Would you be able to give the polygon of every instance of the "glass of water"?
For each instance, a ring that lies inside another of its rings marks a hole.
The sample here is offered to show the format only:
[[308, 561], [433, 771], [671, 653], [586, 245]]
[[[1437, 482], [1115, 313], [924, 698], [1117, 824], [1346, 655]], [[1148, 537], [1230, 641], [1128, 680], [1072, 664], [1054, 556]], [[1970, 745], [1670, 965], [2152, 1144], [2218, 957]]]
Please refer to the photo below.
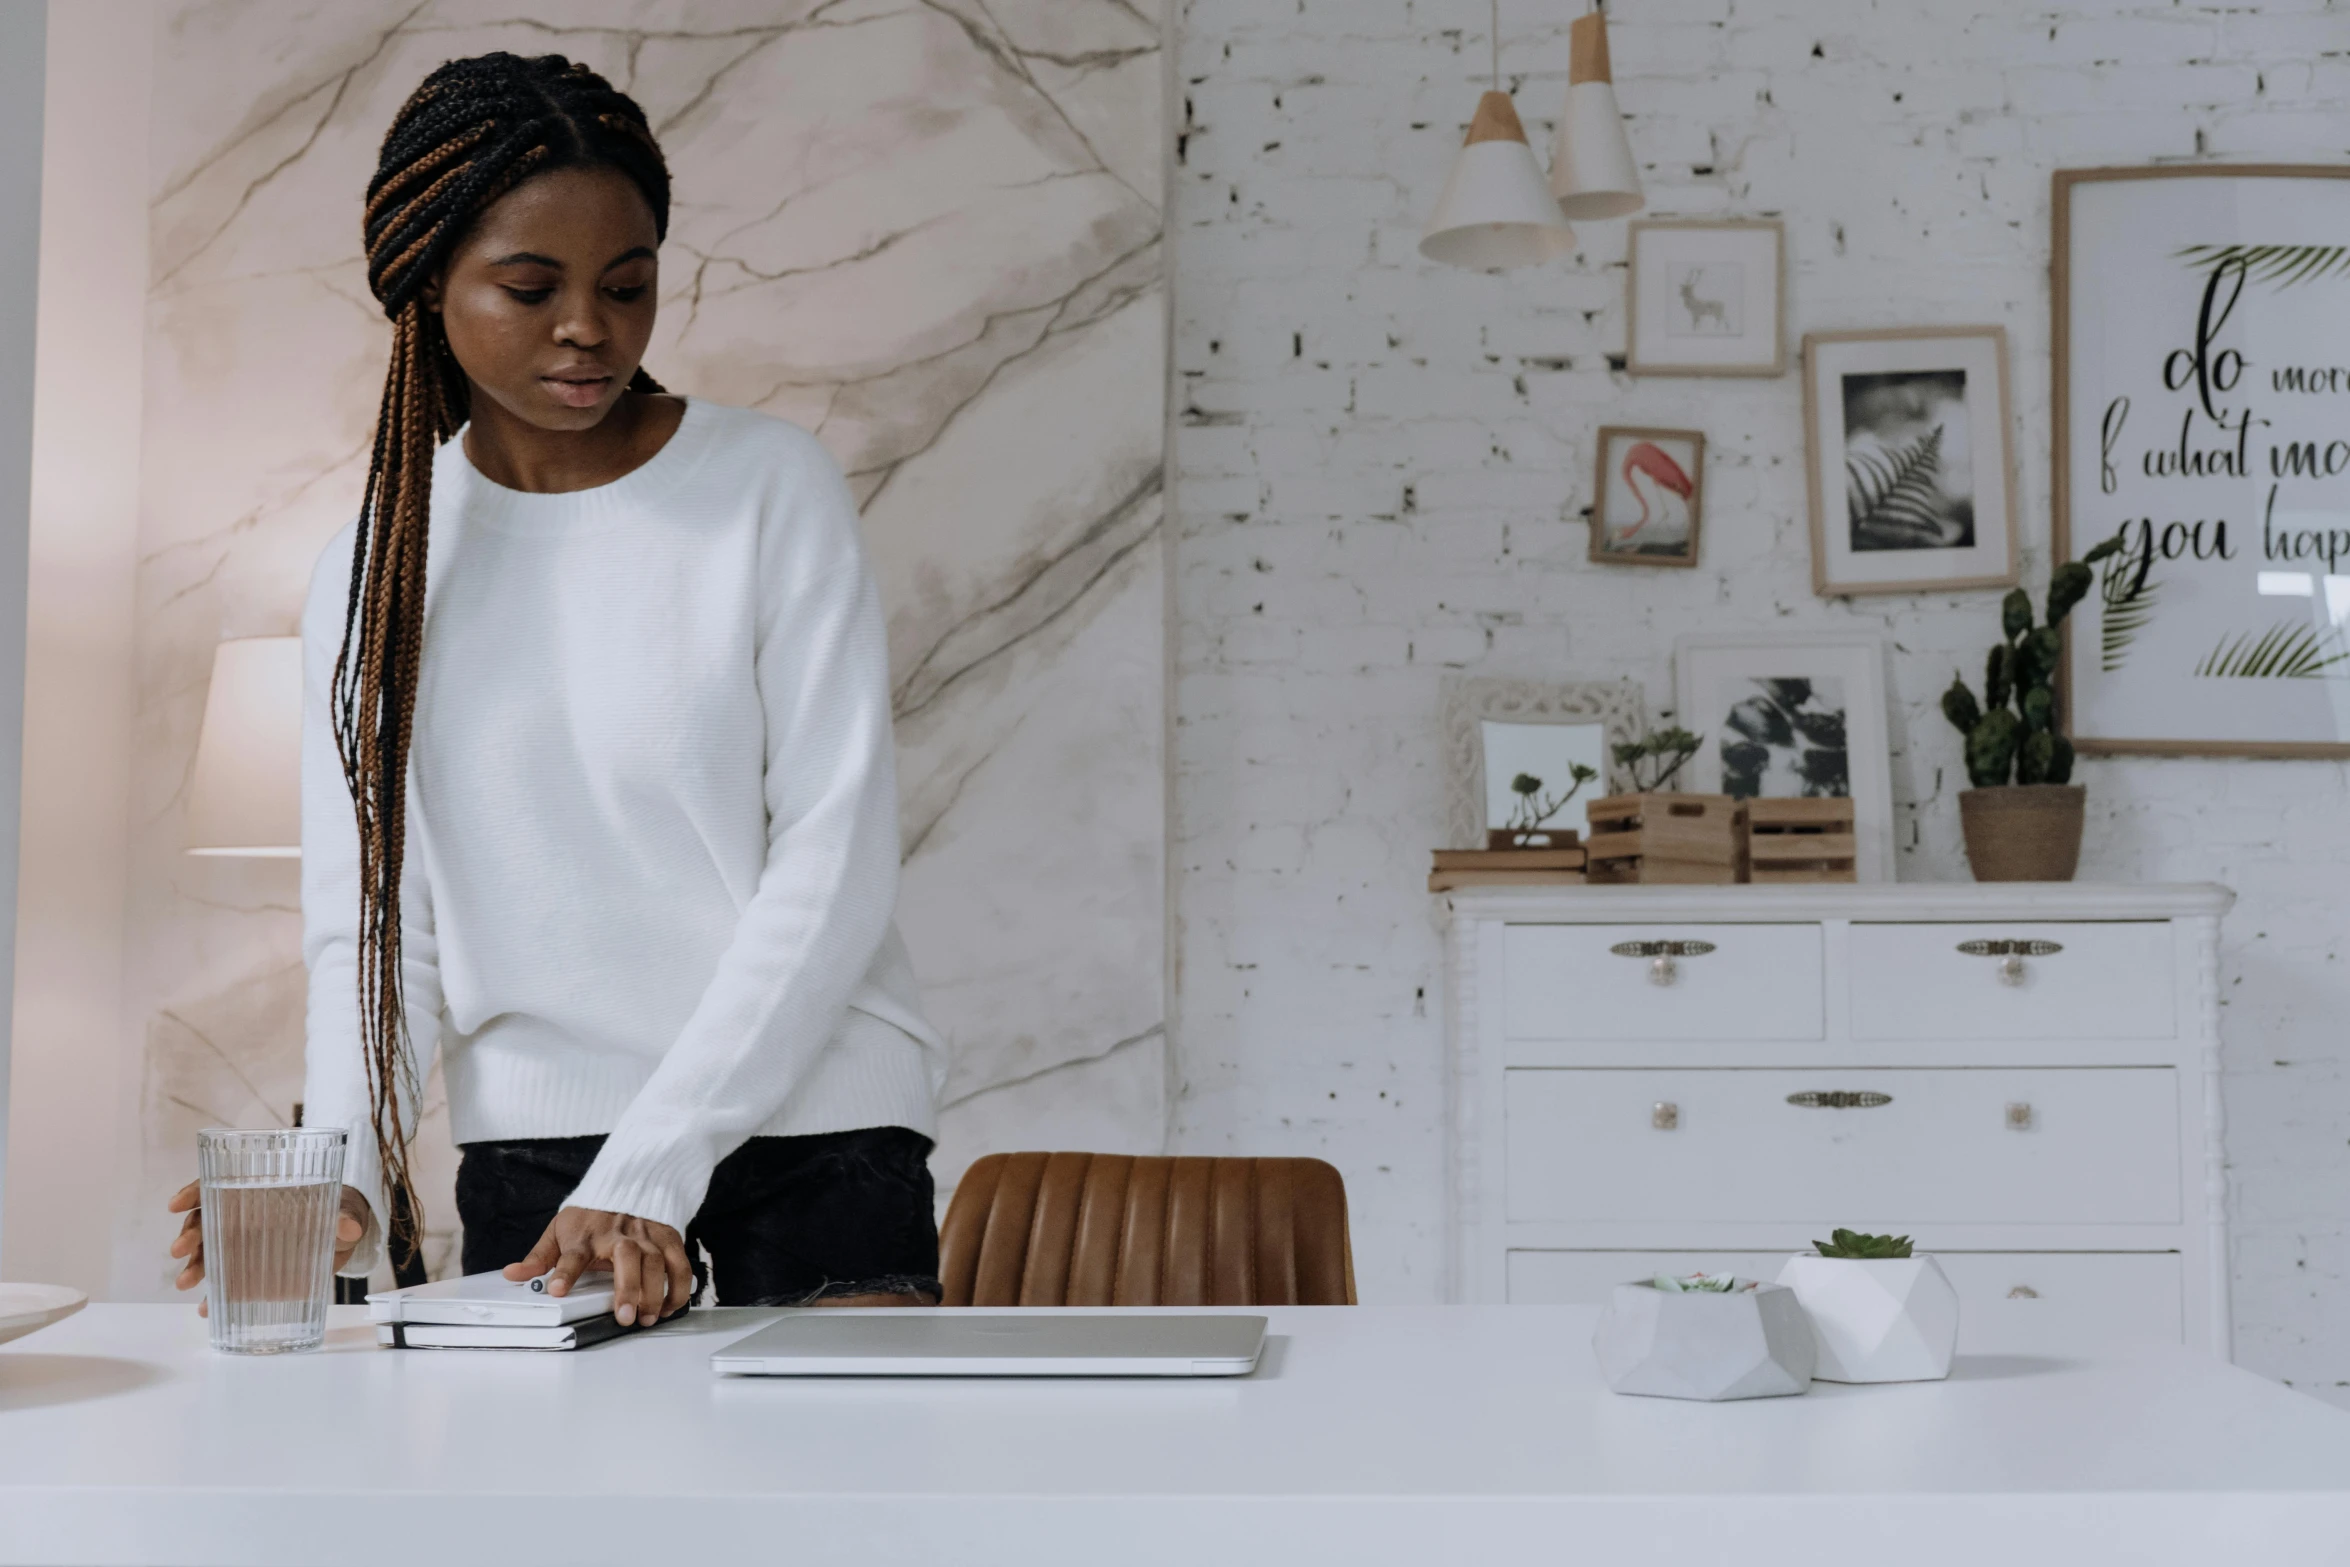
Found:
[[213, 1348], [230, 1353], [271, 1354], [314, 1349], [323, 1341], [348, 1134], [338, 1127], [246, 1131], [207, 1128], [199, 1133], [200, 1196], [210, 1338]]

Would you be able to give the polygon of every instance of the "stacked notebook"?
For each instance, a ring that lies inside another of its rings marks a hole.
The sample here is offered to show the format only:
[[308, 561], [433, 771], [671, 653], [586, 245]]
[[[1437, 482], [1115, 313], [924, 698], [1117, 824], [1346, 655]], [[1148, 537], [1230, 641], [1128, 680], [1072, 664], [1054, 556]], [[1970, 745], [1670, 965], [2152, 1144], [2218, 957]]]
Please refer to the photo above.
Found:
[[630, 1332], [614, 1317], [615, 1297], [610, 1275], [589, 1275], [560, 1298], [543, 1292], [543, 1279], [515, 1284], [496, 1271], [370, 1295], [367, 1303], [380, 1345], [407, 1348], [491, 1348], [565, 1351], [585, 1347]]

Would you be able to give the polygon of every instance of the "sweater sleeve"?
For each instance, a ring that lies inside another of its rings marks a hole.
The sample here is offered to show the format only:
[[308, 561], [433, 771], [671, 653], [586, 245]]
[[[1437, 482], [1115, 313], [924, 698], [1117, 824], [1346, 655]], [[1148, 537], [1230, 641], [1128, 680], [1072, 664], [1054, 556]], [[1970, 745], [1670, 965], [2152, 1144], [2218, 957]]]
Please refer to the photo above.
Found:
[[700, 1206], [716, 1164], [774, 1116], [835, 1032], [891, 929], [897, 892], [899, 845], [886, 638], [877, 590], [859, 547], [855, 508], [836, 467], [812, 438], [795, 431], [801, 448], [795, 472], [763, 515], [754, 650], [756, 682], [763, 714], [767, 846], [763, 870], [700, 1001], [647, 1083], [626, 1110], [568, 1204], [655, 1220], [682, 1230]]
[[[301, 762], [301, 813], [303, 946], [307, 975], [304, 1123], [349, 1129], [344, 1182], [366, 1195], [376, 1220], [343, 1270], [349, 1277], [369, 1274], [379, 1257], [383, 1217], [390, 1212], [372, 1130], [366, 1045], [361, 1036], [357, 990], [357, 939], [360, 879], [356, 820], [331, 726], [330, 686], [343, 632], [352, 534], [347, 529], [328, 547], [313, 577], [302, 623], [304, 675]], [[442, 992], [429, 886], [417, 852], [420, 837], [411, 829], [401, 885], [403, 977], [409, 1045], [419, 1083], [429, 1073], [439, 1045]], [[413, 1136], [417, 1109], [412, 1102], [402, 1132]]]

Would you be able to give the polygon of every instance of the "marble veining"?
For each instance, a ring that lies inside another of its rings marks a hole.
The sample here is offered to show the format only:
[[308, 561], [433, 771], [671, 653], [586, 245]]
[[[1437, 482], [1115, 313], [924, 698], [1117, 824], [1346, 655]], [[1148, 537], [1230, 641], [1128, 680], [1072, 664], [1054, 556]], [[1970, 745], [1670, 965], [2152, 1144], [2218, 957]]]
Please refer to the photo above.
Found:
[[[288, 863], [195, 861], [179, 855], [180, 812], [215, 641], [292, 631], [315, 556], [354, 507], [381, 383], [386, 332], [358, 257], [358, 206], [383, 128], [405, 92], [442, 59], [499, 48], [583, 58], [640, 99], [662, 137], [676, 185], [651, 371], [674, 390], [765, 410], [815, 429], [850, 474], [889, 618], [904, 808], [904, 924], [932, 1011], [954, 1044], [937, 1167], [944, 1184], [986, 1148], [1043, 1143], [1156, 1150], [1165, 1123], [1162, 89], [1159, 21], [1127, 0], [570, 0], [524, 14], [475, 0], [184, 0], [158, 10], [148, 367], [143, 446], [130, 988], [146, 1047], [142, 1204], [185, 1176], [195, 1126], [284, 1121], [299, 1090], [302, 982], [295, 872]], [[445, 1266], [452, 1243], [444, 1106], [430, 1094], [432, 1258]]]

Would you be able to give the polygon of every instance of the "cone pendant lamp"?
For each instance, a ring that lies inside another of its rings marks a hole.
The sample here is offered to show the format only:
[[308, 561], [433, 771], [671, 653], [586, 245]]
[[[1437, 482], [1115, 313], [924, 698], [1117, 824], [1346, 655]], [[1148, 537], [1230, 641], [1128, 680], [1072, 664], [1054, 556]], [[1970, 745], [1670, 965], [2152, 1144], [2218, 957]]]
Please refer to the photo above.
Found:
[[1576, 241], [1543, 177], [1508, 94], [1499, 89], [1498, 4], [1495, 0], [1494, 86], [1482, 96], [1464, 144], [1426, 226], [1419, 247], [1424, 257], [1443, 263], [1481, 269], [1517, 267], [1547, 261], [1571, 251]]
[[1614, 92], [1604, 17], [1596, 9], [1570, 24], [1569, 84], [1565, 104], [1557, 122], [1551, 152], [1550, 186], [1565, 217], [1575, 220], [1601, 220], [1627, 216], [1646, 204]]

